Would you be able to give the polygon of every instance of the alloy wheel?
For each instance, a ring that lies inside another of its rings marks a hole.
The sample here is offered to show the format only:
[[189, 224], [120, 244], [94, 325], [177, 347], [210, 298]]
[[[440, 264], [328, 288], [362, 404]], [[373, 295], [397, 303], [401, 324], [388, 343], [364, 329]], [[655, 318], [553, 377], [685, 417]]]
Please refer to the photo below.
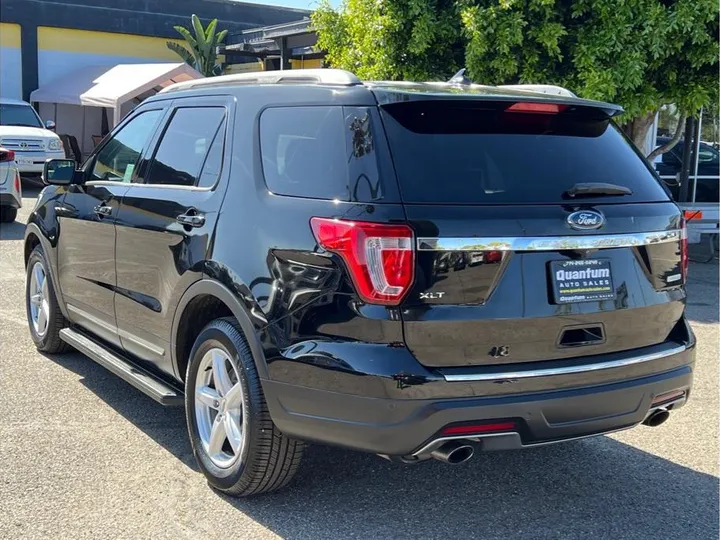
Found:
[[42, 262], [37, 261], [33, 266], [30, 276], [29, 298], [31, 321], [35, 332], [37, 336], [42, 337], [46, 334], [48, 328], [50, 312], [49, 299], [49, 292], [48, 288], [47, 275]]
[[219, 468], [229, 468], [241, 459], [247, 440], [245, 429], [244, 391], [237, 370], [225, 351], [219, 348], [212, 348], [203, 357], [199, 366], [195, 392], [195, 413], [199, 436], [204, 449], [212, 462]]

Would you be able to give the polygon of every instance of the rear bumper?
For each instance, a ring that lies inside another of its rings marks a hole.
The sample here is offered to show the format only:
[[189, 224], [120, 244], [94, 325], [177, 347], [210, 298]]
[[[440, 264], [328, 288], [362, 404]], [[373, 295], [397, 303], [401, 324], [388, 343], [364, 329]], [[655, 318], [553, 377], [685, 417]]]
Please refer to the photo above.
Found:
[[[444, 427], [454, 423], [502, 420], [513, 420], [517, 427], [507, 433], [479, 439], [482, 449], [491, 450], [513, 449], [595, 435], [632, 427], [642, 422], [653, 407], [654, 397], [676, 390], [685, 390], [685, 399], [689, 395], [692, 383], [694, 359], [694, 342], [681, 351], [646, 364], [655, 364], [656, 371], [637, 376], [637, 366], [605, 370], [613, 375], [613, 382], [602, 384], [585, 382], [575, 373], [575, 386], [537, 391], [438, 399], [412, 399], [368, 397], [275, 381], [263, 380], [263, 386], [273, 420], [284, 433], [297, 438], [391, 456], [412, 456], [440, 437]], [[459, 395], [467, 395], [467, 382], [444, 382], [443, 394], [451, 393], [454, 386]], [[683, 399], [672, 404], [673, 409], [685, 403]], [[621, 373], [622, 369], [628, 370], [625, 379]], [[652, 366], [646, 365], [647, 371], [652, 371]]]
[[0, 206], [3, 206], [15, 208], [21, 208], [21, 200], [18, 195], [14, 191], [6, 192], [2, 192], [0, 189]]

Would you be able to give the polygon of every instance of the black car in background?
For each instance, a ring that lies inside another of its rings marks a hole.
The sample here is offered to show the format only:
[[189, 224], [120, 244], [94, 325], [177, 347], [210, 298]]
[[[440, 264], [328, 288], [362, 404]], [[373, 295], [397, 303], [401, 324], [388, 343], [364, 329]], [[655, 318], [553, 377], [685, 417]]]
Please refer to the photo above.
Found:
[[[714, 147], [706, 143], [701, 142], [699, 147], [698, 164], [698, 177], [696, 191], [696, 203], [720, 203], [720, 152]], [[682, 168], [682, 162], [686, 144], [681, 140], [669, 151], [655, 158], [653, 165], [658, 173], [668, 186], [675, 200], [680, 201], [679, 187], [676, 179]], [[670, 137], [658, 137], [656, 144], [660, 146], [669, 142]], [[694, 163], [691, 163], [690, 176], [694, 175]], [[693, 197], [690, 191], [687, 196]], [[689, 186], [692, 186], [692, 178]]]
[[283, 487], [297, 471], [306, 442], [338, 445], [409, 464], [429, 459], [461, 464], [479, 450], [519, 449], [607, 433], [643, 424], [657, 426], [690, 397], [695, 341], [685, 316], [687, 249], [682, 215], [646, 163], [611, 120], [622, 111], [615, 105], [515, 88], [429, 83], [361, 82], [351, 73], [334, 70], [297, 70], [226, 76], [179, 83], [140, 104], [104, 141], [79, 169], [70, 159], [47, 162], [44, 188], [30, 217], [25, 238], [27, 316], [31, 335], [39, 351], [55, 354], [74, 347], [164, 405], [185, 405], [189, 436], [200, 468], [214, 488], [239, 497]]

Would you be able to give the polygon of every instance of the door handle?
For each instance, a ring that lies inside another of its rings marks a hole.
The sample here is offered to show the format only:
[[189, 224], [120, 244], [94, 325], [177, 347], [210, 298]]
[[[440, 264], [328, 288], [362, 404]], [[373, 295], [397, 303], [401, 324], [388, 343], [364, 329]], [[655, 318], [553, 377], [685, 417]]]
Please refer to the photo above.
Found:
[[70, 217], [75, 216], [78, 214], [73, 209], [65, 206], [59, 205], [55, 207], [55, 212], [57, 216], [62, 217]]
[[187, 211], [187, 213], [180, 215], [176, 217], [176, 221], [177, 221], [185, 226], [196, 227], [200, 227], [204, 225], [205, 221], [205, 215], [199, 213], [198, 214], [196, 210], [192, 209]]
[[96, 205], [93, 209], [94, 213], [99, 215], [102, 216], [107, 216], [111, 215], [112, 211], [112, 207], [104, 204]]

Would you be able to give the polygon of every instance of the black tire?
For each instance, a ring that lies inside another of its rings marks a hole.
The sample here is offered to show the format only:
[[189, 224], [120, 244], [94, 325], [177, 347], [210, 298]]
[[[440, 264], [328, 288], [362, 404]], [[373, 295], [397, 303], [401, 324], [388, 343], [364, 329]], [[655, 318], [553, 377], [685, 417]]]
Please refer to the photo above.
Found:
[[[41, 246], [37, 246], [32, 252], [28, 260], [26, 271], [26, 287], [25, 291], [26, 311], [31, 337], [39, 351], [52, 354], [67, 352], [71, 347], [60, 339], [59, 331], [67, 326], [67, 322], [60, 309], [49, 272], [48, 265]], [[47, 331], [41, 336], [37, 334], [34, 328], [31, 316], [30, 295], [30, 273], [38, 261], [43, 265], [48, 285], [48, 299], [49, 313]]]
[[[223, 318], [211, 322], [199, 333], [191, 352], [187, 370], [185, 389], [186, 415], [190, 440], [198, 465], [212, 487], [231, 496], [242, 497], [278, 490], [288, 484], [297, 471], [303, 454], [304, 444], [300, 441], [287, 437], [276, 428], [271, 419], [251, 352], [242, 331], [234, 318]], [[243, 390], [243, 434], [248, 438], [240, 459], [230, 466], [223, 469], [214, 464], [205, 450], [200, 438], [195, 411], [195, 391], [198, 372], [203, 356], [212, 348], [220, 348], [225, 352], [237, 371]]]
[[0, 207], [0, 222], [9, 223], [14, 222], [17, 216], [17, 208], [6, 206], [2, 206], [4, 207]]

